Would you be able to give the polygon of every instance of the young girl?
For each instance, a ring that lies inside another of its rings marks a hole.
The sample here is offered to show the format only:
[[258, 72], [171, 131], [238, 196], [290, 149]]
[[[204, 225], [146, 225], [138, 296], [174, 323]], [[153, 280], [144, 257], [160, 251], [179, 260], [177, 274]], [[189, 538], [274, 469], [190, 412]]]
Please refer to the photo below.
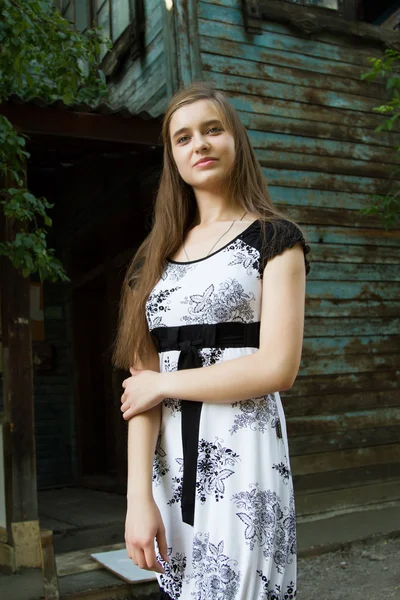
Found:
[[284, 600], [296, 598], [296, 519], [285, 418], [279, 392], [290, 388], [296, 379], [302, 352], [306, 274], [311, 270], [306, 255], [310, 250], [299, 227], [274, 207], [246, 131], [230, 103], [209, 85], [199, 83], [177, 93], [171, 100], [163, 123], [164, 165], [155, 207], [152, 230], [137, 252], [126, 274], [114, 363], [131, 371], [131, 376], [123, 382], [122, 408], [124, 419], [129, 420], [127, 510], [125, 536], [127, 550], [135, 565], [156, 571], [162, 598], [190, 600]]

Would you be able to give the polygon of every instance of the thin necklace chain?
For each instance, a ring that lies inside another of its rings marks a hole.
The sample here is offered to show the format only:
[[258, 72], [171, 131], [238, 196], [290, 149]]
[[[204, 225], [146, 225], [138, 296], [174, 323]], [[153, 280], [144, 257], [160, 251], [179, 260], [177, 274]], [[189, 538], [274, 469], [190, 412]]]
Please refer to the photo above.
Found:
[[[228, 229], [226, 230], [214, 244], [206, 256], [208, 256], [216, 245], [229, 231], [237, 220], [236, 219], [232, 221], [232, 222]], [[190, 260], [186, 251], [186, 249], [184, 243], [183, 244], [183, 248], [185, 253], [188, 260], [189, 262]], [[240, 221], [242, 221], [244, 217], [247, 213], [247, 211], [246, 211], [241, 218]]]

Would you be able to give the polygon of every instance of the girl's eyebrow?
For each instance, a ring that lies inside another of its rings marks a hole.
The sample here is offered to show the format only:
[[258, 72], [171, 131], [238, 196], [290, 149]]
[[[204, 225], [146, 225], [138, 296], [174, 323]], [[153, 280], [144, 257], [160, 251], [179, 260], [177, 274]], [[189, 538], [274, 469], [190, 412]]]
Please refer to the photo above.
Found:
[[[217, 123], [221, 123], [219, 119], [210, 119], [212, 120], [208, 120], [201, 123], [201, 127], [206, 127], [213, 124]], [[181, 128], [174, 133], [172, 137], [175, 138], [184, 132], [188, 131], [191, 128], [189, 127], [184, 127], [182, 128]]]

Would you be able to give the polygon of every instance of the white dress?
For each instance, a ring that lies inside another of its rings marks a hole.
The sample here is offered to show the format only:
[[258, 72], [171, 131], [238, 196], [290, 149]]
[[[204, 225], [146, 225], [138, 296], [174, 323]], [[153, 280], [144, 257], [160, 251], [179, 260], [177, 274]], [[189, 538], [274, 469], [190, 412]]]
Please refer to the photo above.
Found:
[[[164, 598], [191, 600], [251, 600], [259, 598], [271, 600], [286, 600], [296, 598], [296, 516], [285, 419], [279, 391], [267, 395], [230, 403], [184, 403], [202, 409], [198, 419], [198, 433], [189, 434], [187, 443], [196, 444], [197, 464], [192, 462], [195, 479], [193, 524], [183, 521], [181, 506], [184, 463], [182, 436], [182, 401], [175, 398], [164, 399], [162, 406], [162, 422], [154, 460], [153, 479], [153, 493], [166, 529], [169, 563], [161, 561], [156, 544], [157, 555], [167, 573], [156, 575]], [[168, 260], [162, 275], [149, 296], [146, 306], [146, 318], [154, 340], [158, 331], [165, 334], [180, 328], [183, 340], [191, 325], [211, 324], [228, 323], [260, 324], [263, 270], [268, 259], [300, 241], [306, 255], [310, 251], [300, 230], [288, 220], [279, 220], [275, 242], [261, 255], [261, 221], [255, 221], [227, 245], [204, 258], [184, 263]], [[197, 342], [197, 351], [203, 367], [254, 353], [258, 347], [247, 344], [242, 347], [203, 347]], [[166, 372], [177, 370], [181, 349], [159, 350], [160, 370]], [[272, 236], [272, 226], [267, 224], [267, 235]], [[306, 273], [311, 269], [305, 256]]]

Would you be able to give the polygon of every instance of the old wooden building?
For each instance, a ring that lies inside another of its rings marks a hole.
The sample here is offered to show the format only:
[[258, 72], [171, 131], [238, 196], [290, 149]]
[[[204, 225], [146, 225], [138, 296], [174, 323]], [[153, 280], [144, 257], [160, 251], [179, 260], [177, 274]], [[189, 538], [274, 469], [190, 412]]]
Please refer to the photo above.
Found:
[[[43, 319], [44, 333], [33, 348], [36, 368], [33, 385], [35, 429], [31, 494], [42, 493], [43, 506], [53, 490], [78, 490], [100, 490], [124, 497], [126, 485], [126, 429], [118, 411], [122, 375], [111, 370], [110, 349], [115, 330], [120, 285], [127, 261], [146, 233], [161, 165], [160, 119], [174, 90], [195, 80], [211, 81], [226, 94], [239, 112], [262, 165], [274, 203], [302, 226], [312, 250], [312, 270], [307, 280], [305, 335], [301, 367], [294, 387], [282, 394], [287, 419], [298, 516], [306, 520], [328, 514], [360, 510], [369, 505], [383, 506], [400, 500], [399, 282], [400, 232], [394, 227], [386, 231], [377, 216], [367, 216], [360, 211], [371, 204], [371, 195], [389, 190], [398, 161], [394, 147], [400, 144], [399, 131], [375, 133], [383, 118], [373, 111], [387, 97], [384, 85], [360, 80], [369, 67], [369, 58], [380, 56], [386, 47], [400, 47], [399, 19], [389, 2], [343, 0], [128, 0], [122, 1], [60, 0], [60, 9], [83, 31], [95, 18], [114, 40], [114, 49], [102, 58], [110, 89], [109, 103], [89, 112], [89, 107], [41, 106], [39, 98], [24, 106], [16, 100], [0, 108], [20, 130], [31, 135], [28, 179], [33, 190], [54, 202], [53, 243], [67, 268], [72, 284], [44, 284], [37, 318]], [[9, 409], [3, 414], [3, 428], [8, 441], [6, 478], [23, 477], [23, 459], [12, 436], [13, 418]], [[5, 563], [12, 553], [11, 530], [4, 511], [0, 515], [0, 555]], [[6, 489], [6, 507], [10, 520], [35, 520], [34, 506], [27, 517]], [[67, 520], [61, 510], [45, 523], [50, 527]]]

